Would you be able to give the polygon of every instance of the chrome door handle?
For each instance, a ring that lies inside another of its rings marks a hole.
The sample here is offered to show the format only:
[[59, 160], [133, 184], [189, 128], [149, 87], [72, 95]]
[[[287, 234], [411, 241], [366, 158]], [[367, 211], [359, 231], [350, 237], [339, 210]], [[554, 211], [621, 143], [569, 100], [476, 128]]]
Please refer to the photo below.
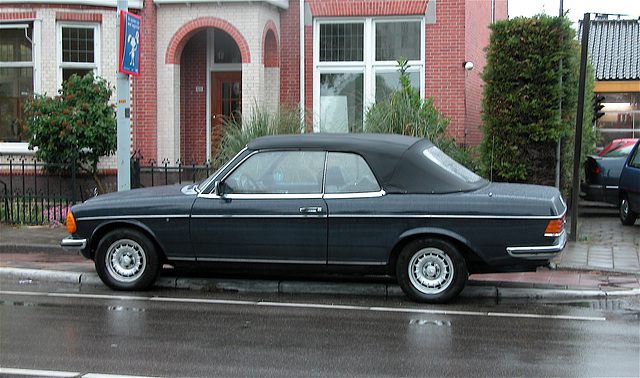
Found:
[[299, 209], [300, 213], [318, 213], [322, 212], [322, 207], [300, 207]]

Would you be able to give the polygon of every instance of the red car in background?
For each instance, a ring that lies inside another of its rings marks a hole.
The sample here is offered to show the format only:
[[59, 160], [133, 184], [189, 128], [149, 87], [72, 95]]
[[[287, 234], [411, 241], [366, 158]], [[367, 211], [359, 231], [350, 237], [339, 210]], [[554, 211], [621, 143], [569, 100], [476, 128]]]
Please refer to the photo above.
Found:
[[638, 138], [624, 138], [620, 139], [615, 139], [601, 151], [598, 155], [598, 156], [602, 156], [606, 154], [607, 152], [616, 150], [629, 146], [633, 146], [638, 140]]

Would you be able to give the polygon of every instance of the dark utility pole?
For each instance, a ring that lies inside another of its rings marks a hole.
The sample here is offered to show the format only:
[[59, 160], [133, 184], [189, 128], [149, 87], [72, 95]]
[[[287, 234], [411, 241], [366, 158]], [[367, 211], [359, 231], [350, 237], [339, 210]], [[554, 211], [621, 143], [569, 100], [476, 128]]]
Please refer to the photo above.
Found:
[[579, 81], [575, 139], [575, 143], [572, 190], [571, 199], [571, 228], [570, 241], [576, 241], [577, 237], [578, 200], [580, 180], [580, 168], [582, 144], [583, 117], [584, 109], [585, 87], [588, 46], [590, 21], [590, 13], [585, 13], [582, 25], [582, 29], [581, 51]]

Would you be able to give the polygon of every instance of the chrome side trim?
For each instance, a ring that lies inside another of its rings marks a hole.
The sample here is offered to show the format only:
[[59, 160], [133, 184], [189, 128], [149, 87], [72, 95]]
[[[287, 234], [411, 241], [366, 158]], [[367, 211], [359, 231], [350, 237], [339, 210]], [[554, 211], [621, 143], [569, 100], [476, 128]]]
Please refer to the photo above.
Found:
[[178, 261], [195, 262], [197, 258], [193, 257], [167, 257], [167, 260], [172, 261]]
[[556, 257], [564, 248], [567, 242], [567, 237], [566, 232], [564, 229], [553, 245], [547, 246], [536, 246], [514, 247], [507, 247], [506, 250], [511, 257], [526, 259], [543, 259]]
[[[325, 213], [321, 214], [301, 214], [283, 215], [275, 214], [271, 215], [267, 214], [254, 214], [236, 215], [232, 214], [224, 215], [135, 215], [109, 216], [98, 216], [77, 218], [77, 221], [106, 220], [121, 220], [144, 219], [180, 219], [199, 218], [300, 218], [319, 217], [342, 218], [387, 218], [394, 219], [403, 218], [426, 219], [481, 219], [485, 220], [489, 219], [508, 220], [524, 220], [528, 219], [535, 220], [551, 220], [560, 218], [563, 216], [510, 216], [496, 215], [434, 214], [334, 214], [328, 215]], [[544, 236], [555, 237], [551, 233]]]
[[188, 213], [184, 215], [132, 215], [110, 216], [100, 216], [82, 217], [76, 218], [76, 221], [99, 220], [121, 220], [144, 219], [187, 219], [190, 217]]
[[70, 236], [63, 239], [62, 239], [60, 244], [63, 249], [68, 250], [83, 250], [86, 248], [87, 244], [87, 239], [76, 239], [71, 236]]
[[199, 257], [195, 260], [205, 262], [218, 262], [241, 263], [263, 263], [286, 264], [292, 264], [323, 265], [327, 264], [326, 260], [295, 260], [273, 259], [244, 258], [237, 258], [239, 259], [231, 258], [201, 258]]
[[195, 219], [297, 219], [320, 218], [327, 218], [327, 213], [300, 213], [302, 214], [280, 215], [271, 215], [257, 214], [253, 215], [249, 214], [245, 215], [228, 214], [214, 215], [205, 214], [201, 215], [193, 215], [192, 218]]
[[330, 261], [329, 260], [328, 265], [337, 265], [364, 266], [382, 266], [387, 265], [387, 262], [383, 261], [379, 262], [363, 262], [343, 261]]

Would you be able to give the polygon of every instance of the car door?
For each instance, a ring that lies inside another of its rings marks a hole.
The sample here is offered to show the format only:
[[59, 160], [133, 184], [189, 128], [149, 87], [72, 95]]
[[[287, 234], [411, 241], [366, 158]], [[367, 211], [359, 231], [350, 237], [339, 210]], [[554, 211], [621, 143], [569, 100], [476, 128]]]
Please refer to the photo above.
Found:
[[620, 188], [627, 194], [631, 207], [634, 212], [638, 212], [640, 209], [640, 142], [638, 142], [630, 154], [621, 174], [620, 179]]
[[402, 219], [397, 218], [380, 216], [393, 211], [393, 205], [384, 194], [372, 171], [362, 156], [353, 153], [337, 152], [328, 152], [324, 194], [329, 213], [328, 234], [328, 263], [336, 265], [385, 265], [388, 259], [389, 248], [397, 234], [393, 231], [401, 228]]
[[191, 217], [191, 240], [198, 261], [232, 261], [315, 264], [326, 264], [327, 254], [327, 218], [326, 205], [322, 197], [322, 181], [326, 151], [259, 151], [250, 155], [220, 181], [217, 193], [209, 195], [199, 195], [194, 204]]

